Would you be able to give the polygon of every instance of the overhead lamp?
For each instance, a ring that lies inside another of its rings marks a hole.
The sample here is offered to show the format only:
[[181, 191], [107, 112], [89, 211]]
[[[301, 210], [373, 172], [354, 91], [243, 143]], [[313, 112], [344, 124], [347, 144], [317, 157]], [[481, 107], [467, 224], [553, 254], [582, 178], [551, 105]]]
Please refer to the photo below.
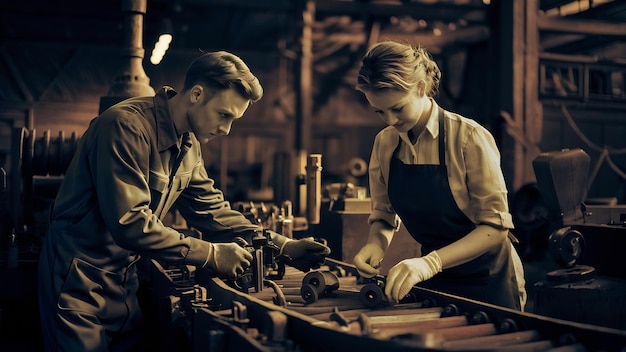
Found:
[[172, 23], [169, 18], [164, 18], [161, 22], [159, 30], [159, 35], [157, 41], [156, 41], [150, 57], [150, 62], [154, 65], [158, 65], [167, 51], [173, 39], [173, 34]]

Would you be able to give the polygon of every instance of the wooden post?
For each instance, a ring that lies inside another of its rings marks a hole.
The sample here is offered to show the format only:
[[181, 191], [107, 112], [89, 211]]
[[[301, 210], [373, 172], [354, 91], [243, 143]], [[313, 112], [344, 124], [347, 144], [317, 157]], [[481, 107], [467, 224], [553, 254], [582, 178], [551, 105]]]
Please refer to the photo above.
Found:
[[502, 136], [501, 140], [502, 166], [510, 193], [514, 192], [525, 184], [535, 180], [531, 162], [539, 153], [537, 146], [541, 139], [542, 119], [542, 107], [538, 98], [539, 34], [537, 24], [537, 18], [539, 9], [538, 0], [514, 0], [510, 1], [497, 2], [499, 7], [497, 13], [499, 20], [496, 26], [500, 29], [497, 40], [500, 50], [500, 76], [498, 94], [498, 103], [501, 114], [507, 114], [511, 118], [506, 120], [506, 131], [515, 130], [515, 134], [509, 133]]
[[315, 18], [315, 4], [313, 0], [304, 0], [298, 3], [302, 6], [302, 28], [300, 46], [301, 51], [299, 57], [299, 69], [296, 75], [297, 81], [295, 129], [295, 137], [294, 141], [295, 153], [294, 157], [295, 189], [294, 212], [299, 216], [306, 216], [307, 210], [307, 198], [306, 185], [300, 180], [305, 182], [307, 154], [311, 150], [312, 128], [313, 92], [312, 88], [313, 84], [312, 71], [313, 58], [312, 51], [312, 29]]
[[296, 104], [296, 128], [295, 149], [309, 151], [311, 147], [311, 124], [313, 104], [313, 94], [312, 87], [313, 83], [312, 72], [312, 63], [313, 59], [312, 50], [312, 28], [315, 17], [315, 3], [311, 0], [305, 0], [304, 7], [302, 11], [302, 25], [300, 63], [299, 67], [297, 99]]
[[539, 100], [539, 33], [537, 19], [539, 12], [539, 0], [526, 0], [525, 30], [524, 75], [524, 98], [522, 103], [523, 109], [523, 116], [524, 130], [528, 146], [533, 148], [526, 148], [522, 151], [524, 156], [521, 161], [519, 176], [515, 184], [515, 189], [518, 189], [525, 184], [536, 180], [533, 172], [532, 161], [539, 155], [540, 151], [538, 148], [542, 135], [543, 107]]

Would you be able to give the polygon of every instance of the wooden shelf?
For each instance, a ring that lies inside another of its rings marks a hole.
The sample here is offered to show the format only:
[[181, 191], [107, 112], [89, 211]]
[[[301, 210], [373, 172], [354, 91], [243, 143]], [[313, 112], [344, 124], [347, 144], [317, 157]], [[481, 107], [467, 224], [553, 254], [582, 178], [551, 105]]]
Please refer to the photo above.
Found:
[[605, 108], [607, 104], [616, 109], [626, 109], [626, 65], [559, 61], [547, 60], [541, 60], [539, 68], [540, 74], [540, 101], [553, 100], [564, 102], [580, 102], [595, 108]]

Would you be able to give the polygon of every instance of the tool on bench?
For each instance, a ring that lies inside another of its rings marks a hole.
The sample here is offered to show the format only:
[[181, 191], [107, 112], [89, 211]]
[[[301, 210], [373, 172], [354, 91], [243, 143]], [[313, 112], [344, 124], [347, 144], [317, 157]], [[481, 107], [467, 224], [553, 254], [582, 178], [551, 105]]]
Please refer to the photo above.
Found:
[[260, 230], [255, 232], [251, 240], [251, 244], [241, 237], [236, 237], [233, 241], [249, 251], [253, 255], [253, 259], [249, 268], [240, 276], [234, 280], [234, 286], [244, 293], [248, 293], [250, 288], [254, 288], [255, 292], [259, 292], [263, 289], [266, 276], [278, 277], [281, 278], [284, 273], [284, 264], [281, 271], [280, 265], [275, 260], [279, 250], [277, 246], [272, 242], [269, 231], [265, 230]]

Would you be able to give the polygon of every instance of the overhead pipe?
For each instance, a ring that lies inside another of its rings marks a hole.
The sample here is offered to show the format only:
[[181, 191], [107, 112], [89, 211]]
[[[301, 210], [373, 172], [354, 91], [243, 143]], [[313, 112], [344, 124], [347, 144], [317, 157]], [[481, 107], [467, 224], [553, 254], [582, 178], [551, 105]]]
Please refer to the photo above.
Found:
[[141, 96], [150, 96], [155, 95], [155, 91], [150, 85], [150, 80], [144, 70], [142, 62], [145, 54], [145, 50], [143, 46], [143, 22], [147, 7], [147, 0], [122, 0], [122, 11], [124, 18], [124, 38], [123, 45], [121, 49], [122, 66], [119, 72], [113, 79], [113, 84], [110, 88], [106, 96], [101, 97], [99, 111], [102, 112], [116, 103], [130, 97]]

